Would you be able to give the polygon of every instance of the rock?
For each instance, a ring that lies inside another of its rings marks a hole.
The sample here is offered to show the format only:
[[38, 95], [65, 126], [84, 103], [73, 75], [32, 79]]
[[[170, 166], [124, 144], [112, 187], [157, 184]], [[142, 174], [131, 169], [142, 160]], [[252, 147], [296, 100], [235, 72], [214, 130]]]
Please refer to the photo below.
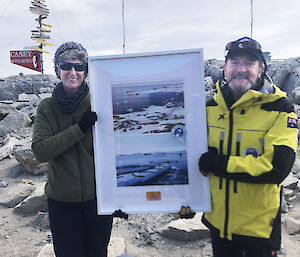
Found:
[[35, 186], [36, 189], [35, 192], [28, 197], [21, 203], [14, 208], [13, 211], [14, 213], [25, 216], [34, 215], [40, 212], [47, 212], [48, 210], [47, 198], [45, 194], [44, 193], [44, 189], [45, 183], [42, 183]]
[[27, 184], [34, 185], [32, 180], [28, 179], [22, 179], [21, 182]]
[[292, 92], [292, 96], [294, 101], [294, 103], [299, 104], [300, 104], [300, 87], [296, 87]]
[[213, 89], [215, 86], [215, 85], [211, 76], [206, 76], [205, 79], [205, 91], [209, 91]]
[[218, 80], [222, 80], [223, 78], [223, 69], [216, 65], [210, 65], [205, 71], [205, 76], [209, 76], [212, 77], [213, 81], [216, 82]]
[[48, 212], [38, 212], [36, 215], [35, 221], [33, 222], [35, 226], [39, 226], [42, 229], [50, 229], [50, 225], [49, 214]]
[[268, 74], [271, 76], [274, 83], [276, 85], [282, 89], [283, 90], [285, 90], [285, 83], [287, 79], [287, 78], [292, 70], [292, 67], [285, 63], [281, 62], [272, 66], [272, 64], [268, 69]]
[[0, 205], [7, 207], [12, 208], [19, 204], [33, 192], [34, 192], [35, 188], [34, 186], [21, 183], [23, 184], [17, 184], [11, 185], [5, 188], [0, 188]]
[[294, 197], [294, 191], [293, 190], [284, 188], [283, 195], [284, 193], [284, 197], [286, 201], [290, 201], [289, 200], [293, 195]]
[[17, 111], [13, 111], [7, 115], [1, 120], [0, 121], [0, 137], [7, 135], [8, 133], [21, 128], [27, 127], [31, 125], [31, 121], [29, 117], [29, 116], [24, 113]]
[[[298, 177], [297, 178], [297, 173], [300, 176], [300, 161], [297, 157], [292, 168], [292, 172], [296, 178], [300, 179], [300, 177]], [[297, 151], [296, 156], [299, 155], [300, 155], [300, 151]], [[300, 128], [300, 123], [298, 123], [298, 125]], [[298, 118], [298, 122], [299, 122], [299, 116]]]
[[23, 145], [15, 145], [13, 148], [13, 154], [18, 162], [31, 174], [36, 175], [42, 174], [46, 172], [47, 170], [47, 163], [39, 163], [36, 159], [31, 149], [31, 147], [30, 142], [28, 142]]
[[7, 187], [8, 185], [5, 181], [1, 180], [0, 181], [0, 188]]
[[42, 93], [41, 91], [41, 94], [38, 94], [39, 98], [40, 100], [41, 98], [41, 100], [52, 96], [52, 92], [46, 92]]
[[6, 139], [7, 137], [7, 141], [0, 149], [0, 160], [4, 159], [5, 158], [13, 153], [13, 146], [19, 142], [19, 140], [13, 137], [7, 136]]
[[17, 100], [18, 94], [21, 93], [20, 89], [16, 87], [15, 83], [6, 79], [6, 80], [0, 82], [0, 89], [1, 87], [0, 94], [0, 99], [3, 100]]
[[[0, 99], [9, 99], [17, 100], [17, 95], [21, 93], [32, 94], [36, 94], [41, 93], [46, 91], [49, 92], [53, 92], [51, 91], [59, 81], [59, 79], [54, 75], [41, 74], [37, 74], [35, 75], [14, 76], [10, 76], [4, 79], [4, 81], [0, 85], [1, 89], [3, 86], [9, 90], [9, 85], [11, 89], [12, 87], [11, 91], [7, 91], [11, 94], [6, 94], [0, 95]], [[14, 96], [10, 98], [6, 96]], [[19, 93], [15, 94], [16, 90]], [[7, 98], [3, 98], [1, 97], [5, 97]]]
[[112, 257], [121, 256], [126, 253], [125, 252], [126, 248], [125, 247], [125, 242], [123, 238], [119, 237], [111, 237], [110, 240], [108, 248], [108, 257]]
[[11, 104], [5, 103], [1, 102], [3, 103], [0, 103], [0, 120], [2, 120], [9, 114], [15, 111], [16, 110]]
[[218, 66], [219, 68], [223, 69], [224, 65], [225, 62], [222, 60], [213, 59], [209, 59], [204, 61], [204, 64], [205, 72], [209, 66], [214, 65]]
[[39, 97], [38, 96], [34, 94], [30, 94], [22, 93], [23, 94], [19, 94], [18, 97], [18, 101], [23, 102], [29, 102], [33, 100], [39, 100]]
[[285, 90], [287, 93], [288, 94], [292, 94], [293, 90], [298, 87], [300, 86], [300, 67], [297, 67], [292, 71], [285, 84]]
[[54, 249], [53, 248], [53, 244], [46, 244], [42, 249], [40, 253], [39, 253], [37, 257], [55, 257]]
[[205, 227], [201, 221], [202, 213], [197, 213], [193, 219], [181, 219], [173, 221], [168, 224], [161, 229], [159, 230], [160, 234], [166, 237], [174, 239], [181, 241], [191, 241], [200, 239], [207, 238], [211, 235], [210, 234], [209, 230]]
[[296, 220], [295, 218], [291, 217], [287, 217], [286, 221], [285, 222], [286, 230], [288, 234], [295, 234], [300, 232], [300, 220]]
[[282, 201], [281, 208], [282, 212], [284, 213], [288, 213], [288, 206], [286, 200], [284, 196], [282, 196], [281, 201]]
[[19, 110], [29, 105], [28, 104], [27, 102], [15, 102], [11, 104], [11, 107], [15, 108], [15, 109]]
[[289, 173], [288, 177], [283, 181], [284, 188], [291, 189], [293, 190], [297, 188], [298, 180], [298, 179], [294, 177], [293, 173]]

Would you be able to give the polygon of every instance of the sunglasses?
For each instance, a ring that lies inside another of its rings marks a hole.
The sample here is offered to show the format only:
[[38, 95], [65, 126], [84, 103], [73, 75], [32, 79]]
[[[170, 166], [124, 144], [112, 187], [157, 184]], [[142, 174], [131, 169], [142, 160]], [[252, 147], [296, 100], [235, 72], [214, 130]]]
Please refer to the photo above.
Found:
[[245, 49], [249, 48], [261, 51], [261, 47], [259, 43], [256, 41], [250, 38], [246, 37], [239, 39], [235, 41], [229, 42], [226, 46], [225, 51], [228, 51], [236, 48]]
[[77, 63], [76, 63], [63, 62], [59, 64], [59, 68], [62, 70], [66, 71], [70, 71], [72, 68], [73, 66], [75, 70], [76, 71], [78, 72], [87, 71], [87, 64]]

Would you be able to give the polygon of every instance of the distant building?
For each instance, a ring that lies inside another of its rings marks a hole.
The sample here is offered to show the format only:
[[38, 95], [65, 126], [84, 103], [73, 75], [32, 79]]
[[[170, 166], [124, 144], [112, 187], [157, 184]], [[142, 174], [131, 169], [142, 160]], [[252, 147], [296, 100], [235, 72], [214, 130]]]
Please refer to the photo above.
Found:
[[263, 52], [263, 55], [266, 61], [271, 61], [271, 53], [269, 52]]

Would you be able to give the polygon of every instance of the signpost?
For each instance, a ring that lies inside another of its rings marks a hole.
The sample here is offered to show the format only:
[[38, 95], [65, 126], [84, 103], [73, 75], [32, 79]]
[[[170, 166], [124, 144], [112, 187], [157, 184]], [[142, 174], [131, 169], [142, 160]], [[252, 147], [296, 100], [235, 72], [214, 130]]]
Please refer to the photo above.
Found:
[[[32, 6], [30, 7], [30, 11], [35, 14], [38, 14], [39, 16], [36, 20], [38, 23], [37, 29], [31, 30], [31, 34], [32, 32], [31, 38], [41, 44], [37, 47], [33, 47], [31, 48], [37, 51], [42, 55], [42, 53], [46, 53], [50, 54], [50, 52], [45, 50], [43, 50], [43, 46], [48, 45], [53, 45], [45, 41], [46, 39], [50, 39], [50, 36], [45, 33], [49, 33], [52, 31], [48, 28], [50, 28], [53, 26], [44, 23], [41, 21], [47, 18], [49, 14], [49, 8], [48, 10], [46, 3], [45, 5], [45, 0], [31, 0]], [[43, 63], [42, 66], [42, 74], [43, 72]]]
[[46, 5], [44, 0], [31, 0], [32, 7], [31, 5], [29, 9], [32, 13], [40, 15], [35, 19], [38, 23], [36, 29], [31, 29], [31, 38], [40, 45], [27, 46], [23, 48], [27, 50], [14, 50], [10, 51], [10, 55], [11, 63], [25, 67], [34, 70], [41, 72], [43, 75], [43, 61], [42, 54], [45, 53], [50, 54], [50, 52], [43, 49], [43, 47], [48, 45], [52, 46], [53, 44], [47, 42], [44, 40], [50, 39], [50, 35], [46, 34], [51, 32], [50, 28], [53, 26], [43, 23], [42, 21], [47, 18], [49, 14], [49, 10]]

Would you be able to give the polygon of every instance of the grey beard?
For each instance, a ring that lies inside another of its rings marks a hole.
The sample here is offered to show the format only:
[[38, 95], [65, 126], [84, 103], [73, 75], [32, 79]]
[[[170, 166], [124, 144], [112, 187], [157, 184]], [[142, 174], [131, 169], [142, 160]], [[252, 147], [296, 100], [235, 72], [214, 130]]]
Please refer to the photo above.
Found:
[[253, 86], [249, 81], [246, 87], [240, 88], [236, 88], [230, 81], [228, 84], [231, 90], [237, 94], [242, 95], [246, 92], [251, 88], [253, 87]]

